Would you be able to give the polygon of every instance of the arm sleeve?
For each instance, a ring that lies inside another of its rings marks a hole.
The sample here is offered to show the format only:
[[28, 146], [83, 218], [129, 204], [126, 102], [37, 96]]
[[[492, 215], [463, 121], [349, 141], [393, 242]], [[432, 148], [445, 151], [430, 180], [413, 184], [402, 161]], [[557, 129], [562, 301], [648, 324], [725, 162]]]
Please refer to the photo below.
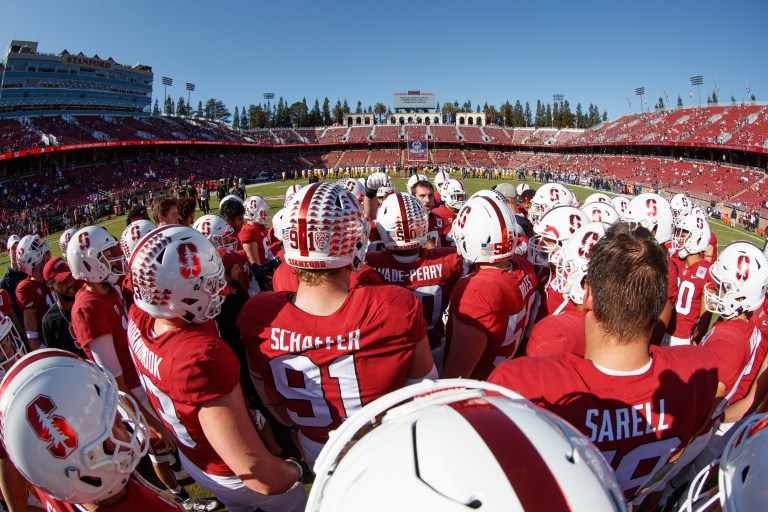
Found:
[[116, 352], [112, 335], [108, 334], [94, 339], [90, 341], [89, 346], [94, 359], [97, 363], [108, 370], [116, 378], [122, 375], [123, 371]]

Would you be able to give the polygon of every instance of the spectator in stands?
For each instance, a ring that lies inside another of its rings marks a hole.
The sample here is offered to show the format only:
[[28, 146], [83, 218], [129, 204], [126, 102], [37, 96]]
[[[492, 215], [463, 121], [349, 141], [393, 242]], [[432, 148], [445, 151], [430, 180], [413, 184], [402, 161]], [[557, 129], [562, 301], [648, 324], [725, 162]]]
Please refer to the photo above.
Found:
[[179, 199], [177, 204], [177, 208], [179, 219], [179, 224], [189, 227], [191, 227], [195, 216], [196, 202], [195, 198], [188, 195]]
[[83, 358], [87, 358], [85, 353], [74, 339], [71, 328], [71, 310], [75, 300], [76, 286], [69, 267], [61, 257], [55, 257], [47, 262], [43, 271], [43, 276], [47, 284], [54, 294], [56, 302], [46, 313], [42, 321], [43, 340], [47, 347], [65, 350], [76, 354]]
[[178, 198], [168, 195], [167, 195], [156, 198], [152, 203], [152, 214], [153, 220], [158, 227], [171, 224], [179, 224], [178, 203]]

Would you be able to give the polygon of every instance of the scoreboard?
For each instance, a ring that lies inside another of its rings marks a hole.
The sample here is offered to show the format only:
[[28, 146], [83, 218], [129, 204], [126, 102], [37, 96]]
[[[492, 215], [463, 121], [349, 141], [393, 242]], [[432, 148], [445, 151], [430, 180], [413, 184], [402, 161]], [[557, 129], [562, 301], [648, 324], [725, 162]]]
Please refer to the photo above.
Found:
[[416, 90], [406, 92], [399, 92], [394, 94], [393, 103], [394, 109], [407, 109], [430, 110], [434, 110], [436, 106], [434, 93], [423, 92]]

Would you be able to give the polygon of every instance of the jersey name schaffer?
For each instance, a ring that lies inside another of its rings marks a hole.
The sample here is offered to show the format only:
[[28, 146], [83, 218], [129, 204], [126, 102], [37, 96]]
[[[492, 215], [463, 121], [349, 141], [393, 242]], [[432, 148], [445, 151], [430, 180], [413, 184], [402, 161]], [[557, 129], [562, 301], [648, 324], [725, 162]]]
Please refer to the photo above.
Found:
[[336, 351], [356, 351], [360, 349], [360, 329], [349, 332], [345, 335], [339, 334], [335, 337], [329, 336], [322, 337], [307, 335], [301, 333], [279, 328], [272, 327], [270, 338], [271, 340], [270, 349], [288, 352], [300, 352], [308, 350], [324, 348], [329, 350], [333, 347]]

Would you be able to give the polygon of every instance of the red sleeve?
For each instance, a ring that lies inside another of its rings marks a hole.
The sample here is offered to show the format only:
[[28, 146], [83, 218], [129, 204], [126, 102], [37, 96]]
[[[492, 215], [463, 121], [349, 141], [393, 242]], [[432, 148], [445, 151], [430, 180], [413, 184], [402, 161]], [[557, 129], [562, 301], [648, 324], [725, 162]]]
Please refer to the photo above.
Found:
[[742, 372], [750, 356], [748, 341], [743, 339], [723, 329], [726, 325], [717, 325], [706, 335], [702, 341], [702, 346], [715, 355], [718, 363], [718, 369], [719, 381], [725, 384], [727, 393], [732, 389]]
[[273, 275], [272, 281], [273, 291], [278, 292], [284, 291], [293, 292], [297, 291], [298, 287], [298, 281], [293, 272], [293, 268], [284, 261], [276, 269]]
[[75, 332], [77, 340], [83, 347], [95, 339], [105, 335], [113, 335], [112, 327], [107, 316], [96, 307], [90, 304], [78, 304], [76, 303], [72, 310], [72, 326]]
[[381, 275], [374, 269], [365, 264], [359, 272], [352, 272], [350, 280], [350, 289], [359, 287], [383, 285], [385, 282]]
[[471, 282], [461, 290], [455, 289], [451, 297], [451, 310], [454, 315], [465, 324], [471, 325], [486, 332], [490, 331], [492, 324], [493, 326], [495, 308], [493, 304], [489, 303], [483, 291], [474, 287]]
[[526, 352], [526, 356], [542, 356], [554, 354], [561, 354], [567, 352], [568, 339], [560, 332], [555, 322], [554, 326], [552, 320], [558, 317], [547, 316], [534, 326], [528, 341]]
[[188, 403], [204, 403], [227, 394], [231, 392], [239, 382], [240, 372], [240, 364], [232, 349], [221, 340], [212, 340], [206, 347], [204, 351], [194, 354], [188, 359], [180, 363], [188, 365], [188, 370], [184, 373], [186, 380], [183, 388], [186, 392]]
[[10, 295], [8, 291], [4, 289], [0, 289], [0, 311], [4, 315], [9, 317], [11, 309], [12, 305]]
[[32, 281], [28, 279], [23, 279], [16, 288], [16, 298], [20, 309], [36, 309], [37, 305], [34, 300], [33, 289], [32, 291], [33, 285]]
[[673, 306], [677, 303], [678, 290], [678, 268], [673, 259], [668, 257], [668, 296], [669, 300]]
[[243, 244], [254, 242], [260, 242], [259, 238], [259, 233], [257, 229], [255, 229], [255, 225], [250, 224], [246, 224], [237, 235], [240, 242]]

